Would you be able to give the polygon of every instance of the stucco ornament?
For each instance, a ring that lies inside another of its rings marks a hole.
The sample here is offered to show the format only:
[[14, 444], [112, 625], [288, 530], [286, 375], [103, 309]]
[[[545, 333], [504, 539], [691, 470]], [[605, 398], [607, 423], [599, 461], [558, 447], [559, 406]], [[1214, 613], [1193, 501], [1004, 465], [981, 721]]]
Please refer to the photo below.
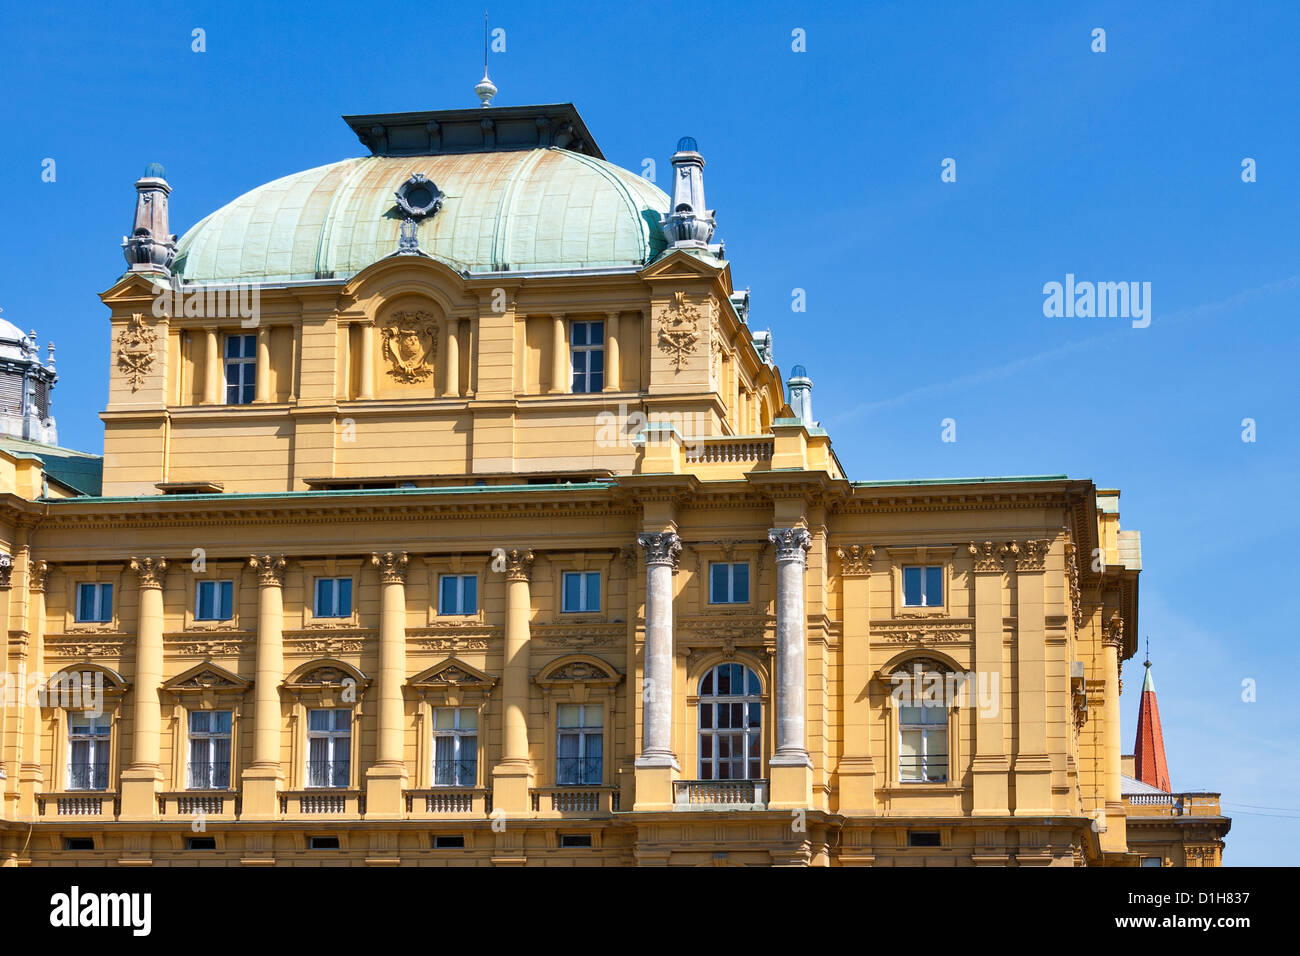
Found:
[[411, 383], [425, 380], [433, 374], [433, 362], [437, 353], [437, 325], [432, 315], [422, 311], [409, 312], [399, 311], [390, 315], [382, 330], [382, 343], [383, 352], [389, 363], [388, 373], [401, 382]]
[[145, 324], [143, 314], [135, 313], [128, 324], [118, 335], [116, 341], [118, 366], [125, 376], [133, 391], [139, 390], [152, 367], [155, 357], [154, 345], [157, 338], [157, 332]]
[[680, 371], [688, 356], [696, 351], [700, 338], [699, 325], [701, 314], [698, 307], [686, 301], [685, 293], [675, 291], [672, 305], [661, 315], [658, 340], [659, 349], [671, 357], [675, 370]]
[[433, 216], [441, 209], [445, 195], [438, 188], [434, 182], [421, 173], [415, 173], [399, 188], [395, 195], [399, 206], [407, 216], [416, 221]]

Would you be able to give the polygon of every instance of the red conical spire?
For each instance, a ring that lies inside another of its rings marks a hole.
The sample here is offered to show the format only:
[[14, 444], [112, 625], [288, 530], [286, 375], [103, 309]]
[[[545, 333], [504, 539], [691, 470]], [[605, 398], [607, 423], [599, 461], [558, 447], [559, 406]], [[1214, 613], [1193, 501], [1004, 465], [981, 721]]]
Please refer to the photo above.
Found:
[[1141, 697], [1139, 718], [1134, 753], [1137, 780], [1166, 792], [1172, 792], [1166, 759], [1162, 732], [1155, 690], [1150, 668], [1149, 652], [1148, 659], [1143, 663], [1146, 669]]

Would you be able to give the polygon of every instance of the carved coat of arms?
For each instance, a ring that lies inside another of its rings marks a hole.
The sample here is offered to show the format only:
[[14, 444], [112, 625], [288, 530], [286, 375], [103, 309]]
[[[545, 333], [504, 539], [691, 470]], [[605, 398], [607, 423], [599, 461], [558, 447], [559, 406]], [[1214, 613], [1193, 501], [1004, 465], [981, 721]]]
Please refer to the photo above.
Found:
[[143, 314], [135, 313], [128, 324], [118, 335], [116, 341], [118, 366], [125, 376], [133, 391], [139, 390], [152, 366], [155, 356], [154, 347], [157, 337], [156, 331], [145, 324]]
[[382, 347], [384, 355], [389, 364], [389, 373], [400, 382], [411, 383], [425, 380], [433, 374], [433, 362], [436, 357], [438, 328], [434, 317], [423, 311], [406, 312], [400, 311], [391, 314], [382, 330]]
[[660, 320], [658, 341], [659, 349], [669, 355], [674, 365], [674, 369], [680, 371], [688, 356], [696, 351], [700, 338], [699, 323], [701, 316], [699, 307], [687, 302], [684, 293], [675, 291], [672, 305], [663, 313]]

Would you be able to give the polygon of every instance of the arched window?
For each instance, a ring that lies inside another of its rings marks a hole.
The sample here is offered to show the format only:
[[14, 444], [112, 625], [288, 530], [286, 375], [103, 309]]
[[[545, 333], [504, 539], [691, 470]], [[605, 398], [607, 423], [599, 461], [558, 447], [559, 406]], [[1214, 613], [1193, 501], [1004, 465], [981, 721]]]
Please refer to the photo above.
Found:
[[949, 717], [951, 708], [958, 702], [954, 697], [960, 686], [942, 665], [930, 660], [918, 659], [896, 669], [893, 676], [898, 726], [898, 779], [900, 783], [943, 783], [948, 781], [951, 751], [949, 745]]
[[761, 777], [762, 750], [761, 731], [762, 698], [760, 680], [753, 671], [738, 663], [722, 663], [712, 668], [702, 677], [699, 688], [699, 778], [703, 780], [726, 780], [757, 779]]

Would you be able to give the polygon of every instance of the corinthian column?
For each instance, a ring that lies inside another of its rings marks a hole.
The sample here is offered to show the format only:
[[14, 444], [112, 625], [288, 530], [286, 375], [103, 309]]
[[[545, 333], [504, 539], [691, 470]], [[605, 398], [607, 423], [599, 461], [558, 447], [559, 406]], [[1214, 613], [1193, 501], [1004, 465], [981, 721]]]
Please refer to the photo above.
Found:
[[160, 750], [161, 706], [159, 694], [163, 672], [163, 587], [167, 562], [164, 558], [132, 557], [128, 566], [138, 574], [139, 605], [135, 654], [132, 760], [122, 774], [121, 791], [121, 816], [125, 819], [152, 819], [156, 814], [156, 790], [161, 778]]
[[1105, 683], [1103, 712], [1104, 720], [1104, 743], [1105, 763], [1104, 788], [1106, 811], [1102, 845], [1105, 850], [1122, 852], [1127, 849], [1126, 826], [1126, 814], [1122, 796], [1121, 777], [1121, 759], [1122, 749], [1120, 725], [1120, 698], [1122, 685], [1120, 671], [1124, 640], [1122, 618], [1115, 611], [1103, 632], [1101, 654]]
[[505, 552], [506, 598], [506, 614], [502, 687], [504, 708], [504, 733], [501, 759], [493, 771], [493, 807], [511, 813], [526, 813], [531, 805], [528, 791], [531, 775], [527, 720], [529, 696], [529, 618], [531, 606], [530, 581], [534, 555], [531, 550], [517, 549]]
[[253, 762], [242, 774], [244, 788], [242, 817], [246, 819], [272, 819], [276, 813], [276, 793], [283, 778], [281, 762], [281, 731], [282, 727], [280, 685], [283, 679], [283, 606], [282, 589], [287, 562], [283, 555], [263, 555], [249, 557], [249, 566], [258, 576], [258, 626], [255, 658]]
[[[968, 547], [974, 574], [975, 608], [974, 660], [978, 678], [998, 690], [994, 702], [1002, 700], [1003, 650], [1003, 582], [1005, 558], [1011, 552], [1005, 543], [986, 541], [982, 543], [971, 542]], [[972, 816], [1005, 816], [1009, 814], [1009, 781], [1004, 716], [999, 705], [979, 708], [976, 713], [972, 770]]]
[[639, 534], [637, 541], [646, 552], [646, 615], [644, 648], [643, 719], [642, 751], [634, 763], [636, 767], [669, 767], [680, 770], [672, 745], [673, 691], [673, 572], [682, 548], [679, 536], [672, 532]]
[[777, 579], [776, 622], [776, 749], [769, 763], [771, 779], [770, 807], [775, 809], [806, 808], [811, 804], [811, 759], [807, 750], [805, 718], [806, 700], [805, 574], [807, 553], [811, 545], [811, 533], [804, 527], [770, 529], [768, 538], [776, 547]]
[[406, 678], [406, 608], [404, 583], [408, 562], [406, 551], [371, 555], [371, 564], [379, 569], [381, 584], [379, 691], [379, 728], [375, 763], [367, 772], [367, 815], [400, 817], [402, 808], [402, 791], [406, 783], [406, 769], [403, 757], [403, 688]]
[[[841, 644], [843, 693], [843, 735], [842, 752], [838, 762], [840, 812], [875, 813], [875, 767], [872, 753], [873, 717], [870, 694], [871, 677], [870, 628], [871, 563], [876, 550], [868, 545], [849, 545], [837, 549], [841, 570], [843, 637]], [[841, 853], [841, 861], [858, 859], [857, 851]]]

